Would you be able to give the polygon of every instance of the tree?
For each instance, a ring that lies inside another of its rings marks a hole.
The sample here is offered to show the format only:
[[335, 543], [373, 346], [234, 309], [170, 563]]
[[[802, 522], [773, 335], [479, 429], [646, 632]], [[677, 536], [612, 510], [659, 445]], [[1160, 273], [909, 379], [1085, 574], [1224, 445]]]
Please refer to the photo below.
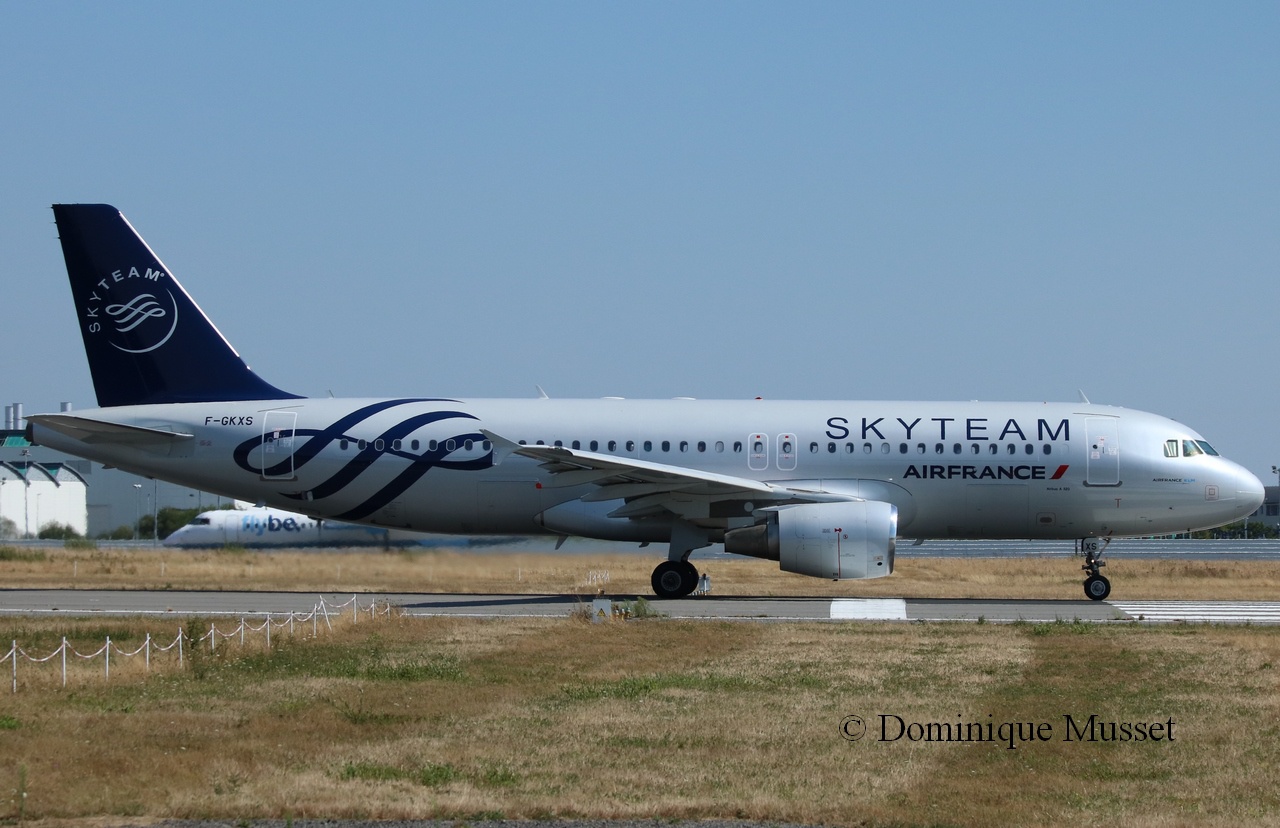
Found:
[[152, 515], [144, 515], [138, 522], [138, 534], [140, 538], [147, 539], [154, 537], [161, 540], [188, 523], [202, 510], [197, 508], [181, 509], [170, 507], [164, 507], [158, 510], [158, 531], [154, 530], [157, 524]]

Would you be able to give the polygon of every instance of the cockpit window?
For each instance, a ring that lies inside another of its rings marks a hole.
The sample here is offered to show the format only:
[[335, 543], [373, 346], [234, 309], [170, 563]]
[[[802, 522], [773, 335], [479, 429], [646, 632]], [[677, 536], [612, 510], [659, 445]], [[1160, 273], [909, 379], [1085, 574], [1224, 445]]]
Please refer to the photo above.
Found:
[[1194, 440], [1183, 440], [1183, 455], [1187, 457], [1196, 456], [1205, 453]]
[[1164, 457], [1174, 458], [1179, 456], [1179, 441], [1175, 439], [1171, 439], [1166, 441], [1164, 445]]
[[211, 525], [211, 520], [206, 517], [197, 517], [191, 520], [190, 525], [197, 526], [204, 526]]
[[1219, 456], [1219, 454], [1207, 441], [1199, 440], [1195, 443], [1207, 454], [1213, 456]]

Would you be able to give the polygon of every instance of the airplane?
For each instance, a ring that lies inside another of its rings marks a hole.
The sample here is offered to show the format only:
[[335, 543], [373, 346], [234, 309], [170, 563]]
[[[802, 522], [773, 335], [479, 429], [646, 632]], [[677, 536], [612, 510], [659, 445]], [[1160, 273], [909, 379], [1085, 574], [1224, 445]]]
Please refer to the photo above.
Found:
[[[248, 508], [218, 509], [200, 512], [187, 523], [164, 538], [162, 544], [167, 547], [184, 548], [220, 547], [230, 545], [252, 548], [353, 547], [374, 546], [378, 547], [442, 545], [439, 536], [431, 536], [380, 527], [313, 518], [299, 513], [265, 506]], [[454, 541], [452, 545], [466, 545], [466, 538]]]
[[553, 399], [465, 399], [430, 396], [343, 399], [302, 397], [271, 385], [251, 370], [117, 208], [102, 204], [57, 204], [53, 208], [99, 408], [28, 417], [28, 436], [34, 442], [135, 473], [325, 519], [425, 532], [473, 535], [547, 535], [668, 545], [650, 580], [656, 597], [673, 598], [693, 593], [699, 577], [691, 552], [721, 542], [726, 552], [777, 561], [782, 571], [835, 580], [889, 576], [897, 542], [944, 538], [1076, 539], [1084, 556], [1084, 594], [1095, 601], [1110, 595], [1103, 554], [1112, 538], [1179, 533], [1218, 526], [1251, 514], [1264, 500], [1261, 481], [1186, 426], [1157, 414], [1089, 403], [992, 402]]

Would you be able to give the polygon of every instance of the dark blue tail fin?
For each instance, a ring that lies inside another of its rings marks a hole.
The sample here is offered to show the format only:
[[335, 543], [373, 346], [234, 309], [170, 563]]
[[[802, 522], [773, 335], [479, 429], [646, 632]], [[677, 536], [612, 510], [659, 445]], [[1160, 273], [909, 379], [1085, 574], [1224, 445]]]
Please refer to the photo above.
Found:
[[279, 390], [254, 374], [122, 215], [111, 205], [53, 205], [56, 220], [99, 407], [157, 403], [292, 399], [298, 397]]

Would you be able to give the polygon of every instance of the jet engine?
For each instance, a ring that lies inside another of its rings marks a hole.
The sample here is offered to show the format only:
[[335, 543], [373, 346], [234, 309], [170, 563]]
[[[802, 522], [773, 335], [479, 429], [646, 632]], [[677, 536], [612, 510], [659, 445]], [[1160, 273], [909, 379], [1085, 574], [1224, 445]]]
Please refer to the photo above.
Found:
[[895, 505], [880, 501], [846, 502], [792, 505], [766, 509], [764, 523], [727, 532], [725, 536], [725, 552], [779, 561], [782, 571], [836, 580], [876, 578], [890, 574], [893, 570], [898, 515]]

